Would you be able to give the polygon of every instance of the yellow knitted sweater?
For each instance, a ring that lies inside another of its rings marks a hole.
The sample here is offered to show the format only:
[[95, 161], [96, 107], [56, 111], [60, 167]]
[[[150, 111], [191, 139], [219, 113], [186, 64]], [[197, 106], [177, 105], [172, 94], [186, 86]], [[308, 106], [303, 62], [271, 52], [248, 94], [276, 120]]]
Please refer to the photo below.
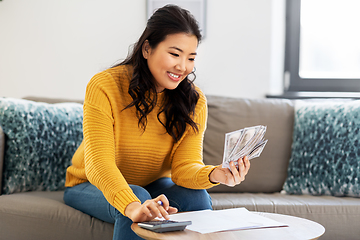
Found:
[[[118, 66], [95, 75], [88, 84], [84, 104], [84, 110], [83, 127], [84, 139], [74, 155], [72, 160], [72, 164], [67, 170], [65, 186], [70, 187], [88, 181], [102, 191], [108, 202], [124, 214], [124, 210], [129, 203], [139, 200], [132, 191], [128, 184], [144, 186], [162, 177], [170, 176], [177, 185], [194, 189], [206, 189], [215, 185], [209, 181], [209, 175], [215, 166], [205, 166], [202, 160], [203, 135], [206, 127], [207, 115], [207, 109], [206, 98], [199, 88], [195, 89], [201, 94], [195, 110], [194, 121], [199, 124], [199, 132], [195, 133], [189, 125], [181, 139], [175, 143], [170, 135], [166, 133], [164, 126], [158, 121], [157, 116], [164, 93], [158, 93], [158, 103], [154, 110], [147, 116], [147, 125], [145, 131], [138, 127], [138, 119], [136, 115], [135, 107], [123, 110], [132, 100], [127, 91], [132, 74], [132, 68], [128, 66]], [[164, 114], [159, 117], [165, 122]]]

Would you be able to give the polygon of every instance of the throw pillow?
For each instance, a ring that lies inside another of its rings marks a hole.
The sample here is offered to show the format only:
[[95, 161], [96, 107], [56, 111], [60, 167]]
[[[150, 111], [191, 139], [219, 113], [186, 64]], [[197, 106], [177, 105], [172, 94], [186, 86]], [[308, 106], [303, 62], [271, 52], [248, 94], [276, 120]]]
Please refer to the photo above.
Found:
[[298, 101], [295, 106], [295, 116], [291, 159], [290, 159], [287, 178], [283, 188], [288, 194], [301, 194], [324, 195], [360, 197], [360, 100], [352, 101], [326, 101], [322, 102], [302, 101]]
[[26, 191], [37, 190], [59, 190], [64, 188], [66, 169], [71, 163], [72, 156], [80, 144], [83, 138], [82, 129], [82, 104], [76, 103], [63, 103], [53, 104], [41, 103], [20, 99], [4, 98], [0, 98], [0, 124], [5, 135], [5, 147], [3, 173], [3, 193], [7, 194]]

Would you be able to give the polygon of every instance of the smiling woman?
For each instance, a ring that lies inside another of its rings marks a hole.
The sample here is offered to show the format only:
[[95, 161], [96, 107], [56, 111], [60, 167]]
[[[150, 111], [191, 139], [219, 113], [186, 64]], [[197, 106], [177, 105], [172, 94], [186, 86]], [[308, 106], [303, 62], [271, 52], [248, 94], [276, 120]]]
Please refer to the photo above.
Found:
[[197, 22], [188, 11], [173, 5], [168, 5], [157, 10], [149, 20], [143, 33], [127, 58], [120, 64], [95, 75], [88, 84], [84, 103], [84, 117], [83, 123], [84, 139], [72, 159], [72, 165], [67, 169], [66, 184], [67, 188], [64, 195], [65, 203], [83, 212], [107, 222], [115, 223], [113, 239], [139, 239], [131, 229], [131, 223], [151, 220], [157, 217], [169, 219], [169, 214], [179, 211], [191, 211], [211, 209], [211, 200], [206, 189], [221, 183], [231, 186], [241, 183], [248, 171], [250, 164], [247, 158], [238, 160], [239, 170], [234, 167], [223, 169], [219, 166], [204, 165], [202, 157], [203, 136], [206, 128], [207, 114], [207, 104], [205, 96], [199, 88], [187, 76], [193, 74], [196, 52], [201, 36]]

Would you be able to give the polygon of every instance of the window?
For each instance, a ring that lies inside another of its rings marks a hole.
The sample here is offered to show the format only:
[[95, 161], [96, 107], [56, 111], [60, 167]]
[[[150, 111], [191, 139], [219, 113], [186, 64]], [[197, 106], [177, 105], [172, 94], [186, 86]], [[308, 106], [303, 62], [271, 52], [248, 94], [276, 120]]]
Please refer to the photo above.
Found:
[[360, 14], [358, 14], [360, 7], [360, 0], [287, 0], [286, 13], [286, 36], [285, 59], [285, 91], [289, 92], [294, 91], [341, 92], [360, 92]]

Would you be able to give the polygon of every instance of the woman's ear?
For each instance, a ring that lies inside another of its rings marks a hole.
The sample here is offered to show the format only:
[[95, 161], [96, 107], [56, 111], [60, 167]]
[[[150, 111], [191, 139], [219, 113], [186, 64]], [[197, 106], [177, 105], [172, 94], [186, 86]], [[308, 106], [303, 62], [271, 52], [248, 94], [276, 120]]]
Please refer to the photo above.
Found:
[[147, 41], [146, 39], [142, 46], [142, 53], [144, 58], [147, 59], [150, 53], [150, 47], [148, 39]]

